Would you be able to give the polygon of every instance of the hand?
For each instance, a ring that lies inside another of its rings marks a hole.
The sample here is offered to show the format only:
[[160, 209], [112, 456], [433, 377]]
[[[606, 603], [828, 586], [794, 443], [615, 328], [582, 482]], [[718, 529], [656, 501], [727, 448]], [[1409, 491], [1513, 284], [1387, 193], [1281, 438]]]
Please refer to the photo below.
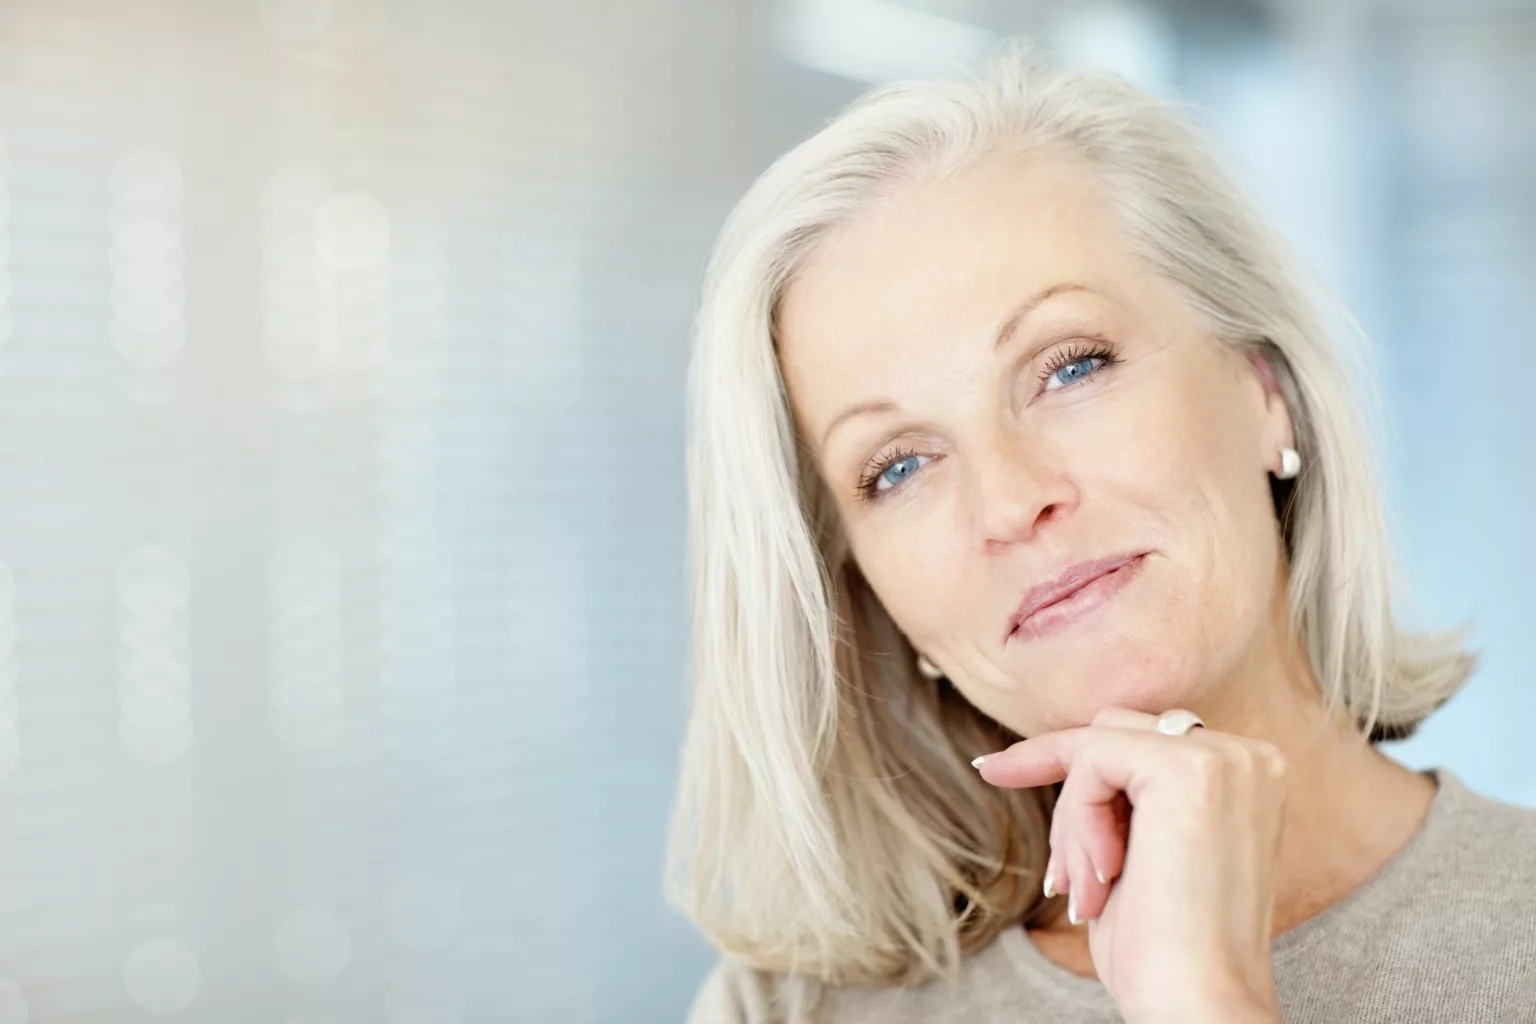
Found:
[[1286, 760], [1275, 745], [1201, 727], [1179, 737], [1155, 732], [1156, 716], [1114, 707], [1098, 714], [1090, 726], [1043, 733], [983, 758], [978, 768], [987, 782], [1003, 787], [1034, 787], [1065, 780], [1052, 820], [1047, 884], [1069, 895], [1077, 920], [1087, 920], [1090, 951], [1096, 972], [1129, 1024], [1166, 1021], [1280, 1021], [1270, 961], [1276, 862], [1287, 790]]

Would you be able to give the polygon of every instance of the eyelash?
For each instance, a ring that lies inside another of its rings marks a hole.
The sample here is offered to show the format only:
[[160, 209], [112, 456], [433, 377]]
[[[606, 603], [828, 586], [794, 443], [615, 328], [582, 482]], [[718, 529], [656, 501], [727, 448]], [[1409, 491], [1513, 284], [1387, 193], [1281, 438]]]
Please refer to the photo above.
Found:
[[[1043, 387], [1054, 373], [1065, 366], [1092, 358], [1098, 358], [1104, 360], [1089, 376], [1118, 361], [1115, 351], [1104, 341], [1097, 339], [1092, 339], [1075, 343], [1052, 354], [1046, 365], [1037, 376]], [[1079, 380], [1089, 379], [1085, 377]]]
[[[1087, 380], [1104, 368], [1119, 361], [1113, 348], [1106, 342], [1094, 338], [1085, 342], [1077, 342], [1054, 353], [1037, 376], [1043, 387], [1054, 373], [1066, 366], [1090, 359], [1103, 360], [1087, 376], [1052, 390], [1061, 391]], [[880, 478], [889, 467], [905, 458], [917, 454], [915, 450], [897, 447], [867, 466], [856, 487], [856, 498], [868, 502], [878, 501], [895, 490], [901, 485], [881, 491], [877, 486]]]

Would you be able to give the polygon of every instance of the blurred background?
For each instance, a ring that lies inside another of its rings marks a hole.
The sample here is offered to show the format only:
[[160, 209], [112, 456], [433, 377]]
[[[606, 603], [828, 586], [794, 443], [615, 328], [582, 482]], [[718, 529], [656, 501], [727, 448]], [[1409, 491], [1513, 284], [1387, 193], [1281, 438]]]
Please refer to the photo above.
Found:
[[1192, 105], [1236, 176], [1352, 308], [1376, 346], [1383, 404], [1377, 428], [1398, 543], [1425, 625], [1471, 623], [1485, 659], [1471, 685], [1393, 754], [1413, 765], [1445, 764], [1489, 796], [1536, 805], [1536, 628], [1535, 452], [1536, 3], [1329, 0], [1066, 3], [982, 0], [0, 0], [0, 1022], [656, 1022], [680, 1020], [714, 955], [661, 897], [662, 850], [686, 699], [682, 391], [691, 316], [712, 234], [752, 177], [873, 82], [958, 70], [1016, 32]]

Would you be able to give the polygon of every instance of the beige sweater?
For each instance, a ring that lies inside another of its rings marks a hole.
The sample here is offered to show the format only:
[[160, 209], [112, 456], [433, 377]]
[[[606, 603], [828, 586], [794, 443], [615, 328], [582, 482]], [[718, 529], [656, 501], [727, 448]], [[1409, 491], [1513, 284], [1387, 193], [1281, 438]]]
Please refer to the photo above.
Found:
[[[1276, 937], [1271, 956], [1284, 1019], [1289, 1024], [1364, 1024], [1414, 1022], [1445, 1024], [1533, 1024], [1536, 1020], [1536, 810], [1495, 801], [1473, 791], [1448, 769], [1430, 769], [1440, 784], [1425, 820], [1401, 850], [1374, 875], [1345, 898]], [[718, 962], [695, 997], [688, 1024], [1026, 1024], [1032, 1022], [1103, 1024], [1122, 1021], [1101, 982], [1074, 974], [1046, 959], [1020, 927], [1012, 927], [963, 963], [960, 986], [948, 991], [941, 980], [913, 989], [826, 986], [803, 978], [760, 972], [726, 956]]]

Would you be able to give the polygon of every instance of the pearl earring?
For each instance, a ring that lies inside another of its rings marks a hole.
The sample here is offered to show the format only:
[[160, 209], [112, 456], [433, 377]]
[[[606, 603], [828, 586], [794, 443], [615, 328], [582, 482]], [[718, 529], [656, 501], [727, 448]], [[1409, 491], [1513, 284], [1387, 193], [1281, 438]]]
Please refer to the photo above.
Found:
[[1301, 466], [1301, 459], [1299, 453], [1293, 448], [1287, 446], [1281, 448], [1281, 469], [1277, 475], [1279, 479], [1292, 479], [1299, 473]]
[[925, 677], [931, 680], [936, 680], [943, 677], [943, 671], [940, 669], [924, 655], [919, 654], [917, 660], [917, 665], [920, 673]]

